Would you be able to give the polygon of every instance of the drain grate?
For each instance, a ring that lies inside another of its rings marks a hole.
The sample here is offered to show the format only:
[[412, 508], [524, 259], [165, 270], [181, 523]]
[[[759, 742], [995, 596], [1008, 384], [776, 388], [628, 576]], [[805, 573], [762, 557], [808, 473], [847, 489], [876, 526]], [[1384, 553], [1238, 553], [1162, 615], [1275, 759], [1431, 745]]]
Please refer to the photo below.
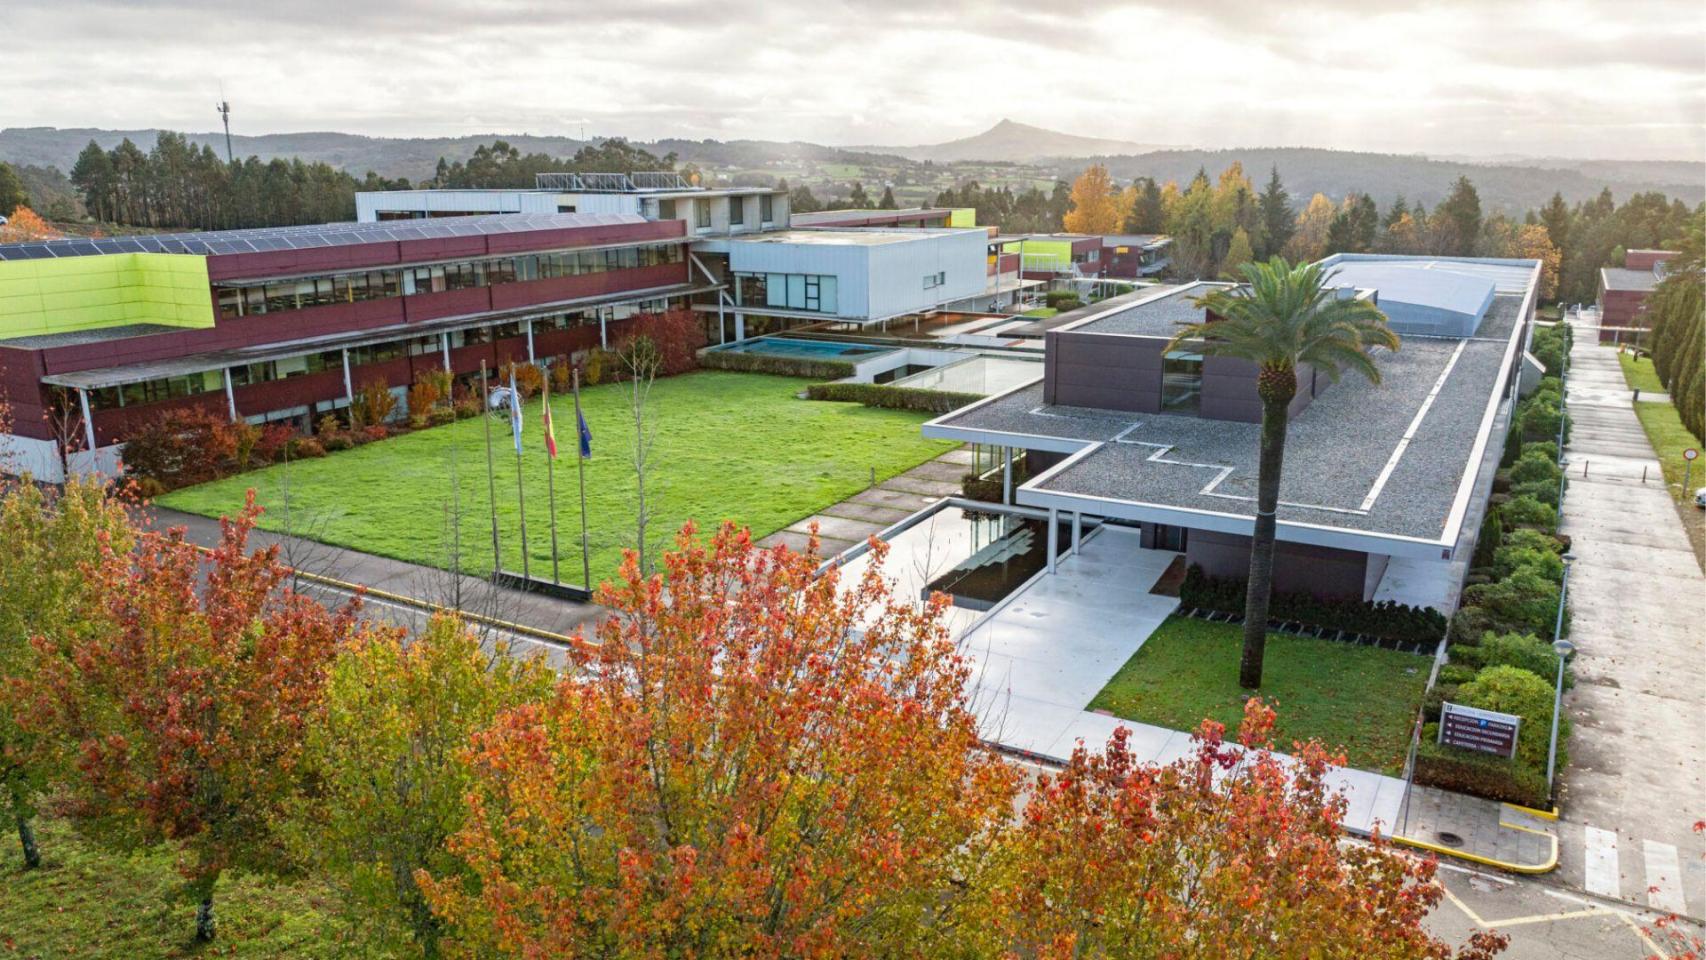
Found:
[[1463, 838], [1453, 832], [1441, 832], [1436, 834], [1438, 841], [1443, 845], [1455, 848], [1463, 846], [1464, 842]]

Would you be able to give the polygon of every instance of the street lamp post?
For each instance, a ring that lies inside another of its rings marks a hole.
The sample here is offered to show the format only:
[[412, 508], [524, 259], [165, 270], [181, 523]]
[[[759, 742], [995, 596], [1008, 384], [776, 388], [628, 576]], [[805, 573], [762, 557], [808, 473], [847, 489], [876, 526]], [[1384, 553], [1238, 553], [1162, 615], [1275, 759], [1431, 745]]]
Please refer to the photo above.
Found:
[[1564, 568], [1560, 591], [1560, 596], [1552, 646], [1558, 658], [1554, 706], [1550, 736], [1547, 769], [1548, 796], [1552, 796], [1555, 773], [1558, 736], [1561, 721], [1561, 698], [1566, 662], [1576, 649], [1573, 643], [1561, 637], [1562, 622], [1567, 596], [1568, 575], [1573, 557], [1567, 553], [1563, 558]]

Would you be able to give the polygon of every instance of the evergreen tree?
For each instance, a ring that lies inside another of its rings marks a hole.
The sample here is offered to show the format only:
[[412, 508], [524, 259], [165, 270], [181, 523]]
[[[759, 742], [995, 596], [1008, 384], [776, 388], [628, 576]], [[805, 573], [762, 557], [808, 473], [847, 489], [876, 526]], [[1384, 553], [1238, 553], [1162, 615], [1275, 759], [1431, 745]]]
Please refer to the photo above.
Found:
[[1451, 234], [1447, 238], [1448, 254], [1458, 256], [1473, 256], [1476, 242], [1480, 235], [1482, 222], [1482, 211], [1477, 191], [1468, 177], [1460, 176], [1454, 184], [1450, 193], [1436, 210], [1436, 216], [1440, 218]]
[[1277, 254], [1284, 248], [1296, 230], [1297, 214], [1292, 205], [1288, 191], [1284, 188], [1275, 165], [1271, 170], [1270, 180], [1258, 199], [1263, 223], [1261, 258], [1265, 259]]
[[28, 206], [28, 195], [22, 182], [12, 167], [4, 162], [0, 162], [0, 216], [9, 216], [16, 208]]
[[877, 204], [877, 209], [888, 210], [893, 210], [897, 209], [897, 203], [892, 190], [892, 187], [885, 185], [883, 192]]
[[809, 213], [818, 211], [822, 209], [822, 204], [813, 194], [809, 186], [804, 183], [789, 191], [789, 207], [791, 213]]
[[1224, 279], [1238, 280], [1242, 279], [1241, 268], [1255, 259], [1248, 232], [1241, 227], [1234, 231], [1226, 254], [1221, 265], [1221, 274]]
[[851, 209], [868, 209], [873, 206], [861, 182], [856, 180], [853, 184], [851, 191], [845, 202], [845, 207]]
[[1411, 213], [1404, 197], [1399, 194], [1380, 225], [1385, 229], [1389, 231]]
[[1125, 233], [1144, 234], [1156, 234], [1164, 231], [1165, 223], [1160, 188], [1152, 177], [1139, 177], [1132, 185], [1133, 200], [1122, 229]]

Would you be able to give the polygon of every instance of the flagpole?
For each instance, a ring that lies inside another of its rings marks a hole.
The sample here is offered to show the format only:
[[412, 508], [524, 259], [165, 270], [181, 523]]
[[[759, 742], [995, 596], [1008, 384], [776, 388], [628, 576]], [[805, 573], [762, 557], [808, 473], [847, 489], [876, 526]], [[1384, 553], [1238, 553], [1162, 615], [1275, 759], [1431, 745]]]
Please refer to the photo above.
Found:
[[546, 432], [550, 445], [547, 449], [548, 500], [552, 557], [552, 575], [554, 584], [560, 584], [558, 549], [557, 522], [554, 487], [554, 462], [556, 458], [554, 447], [554, 427], [549, 414], [549, 377], [547, 373], [542, 390], [542, 410]]
[[490, 512], [492, 543], [494, 558], [494, 575], [503, 571], [499, 543], [499, 530], [495, 504], [495, 481], [493, 452], [490, 426], [488, 385], [485, 362], [482, 358], [480, 372], [480, 416], [484, 425], [487, 474], [488, 472], [488, 501]]
[[[517, 481], [519, 524], [522, 553], [523, 579], [531, 585], [528, 555], [529, 550], [525, 517], [525, 508], [522, 453], [519, 438], [516, 443]], [[514, 379], [512, 373], [511, 382], [511, 394], [512, 416], [519, 420], [519, 395], [513, 385]]]
[[576, 456], [579, 491], [584, 585], [590, 593], [593, 588], [590, 571], [584, 462], [581, 427], [583, 420], [580, 401], [578, 366], [573, 371], [573, 392], [576, 417]]

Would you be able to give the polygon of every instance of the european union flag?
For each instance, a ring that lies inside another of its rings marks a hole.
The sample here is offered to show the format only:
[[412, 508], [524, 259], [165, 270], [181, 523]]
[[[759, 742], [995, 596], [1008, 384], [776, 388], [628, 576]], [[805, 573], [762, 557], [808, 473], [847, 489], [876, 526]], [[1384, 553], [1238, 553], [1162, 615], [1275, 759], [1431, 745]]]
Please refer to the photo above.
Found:
[[583, 414], [577, 409], [577, 426], [579, 441], [579, 451], [581, 459], [590, 459], [591, 453], [591, 433]]

